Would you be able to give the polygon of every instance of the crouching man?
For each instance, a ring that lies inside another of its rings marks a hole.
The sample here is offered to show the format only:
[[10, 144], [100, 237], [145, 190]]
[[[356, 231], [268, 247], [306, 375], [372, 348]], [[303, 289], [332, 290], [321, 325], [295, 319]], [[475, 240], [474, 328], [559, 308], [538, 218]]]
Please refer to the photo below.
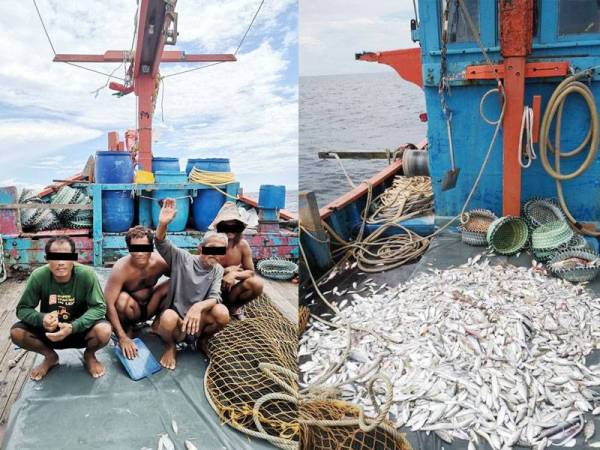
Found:
[[228, 242], [226, 254], [218, 258], [219, 263], [224, 267], [224, 274], [222, 284], [222, 293], [223, 302], [230, 310], [232, 316], [239, 319], [243, 318], [241, 307], [262, 294], [263, 290], [263, 281], [255, 274], [251, 248], [248, 242], [242, 238], [242, 234], [247, 225], [239, 213], [235, 204], [231, 202], [226, 202], [221, 209], [213, 222], [212, 227], [216, 228], [217, 232], [227, 234]]
[[107, 314], [118, 340], [123, 354], [129, 359], [133, 359], [137, 354], [137, 348], [132, 338], [134, 325], [144, 322], [158, 314], [159, 308], [169, 289], [169, 281], [157, 282], [164, 275], [168, 275], [169, 267], [160, 255], [153, 252], [154, 236], [152, 230], [141, 226], [135, 226], [128, 231], [125, 238], [130, 254], [119, 259], [115, 264], [107, 281], [104, 293], [107, 309]]
[[175, 199], [165, 199], [159, 217], [159, 223], [155, 237], [155, 244], [158, 251], [170, 267], [170, 283], [166, 303], [169, 307], [161, 313], [153, 325], [153, 329], [161, 338], [166, 346], [160, 361], [162, 366], [173, 370], [176, 366], [176, 344], [185, 340], [192, 342], [202, 339], [201, 344], [205, 344], [208, 337], [225, 327], [229, 321], [228, 309], [221, 304], [220, 287], [224, 269], [218, 264], [217, 255], [225, 255], [227, 244], [227, 235], [212, 232], [206, 233], [196, 256], [171, 244], [166, 238], [167, 225], [176, 217]]
[[[38, 353], [44, 356], [42, 363], [32, 369], [31, 378], [36, 381], [41, 380], [60, 360], [55, 349], [84, 348], [84, 363], [91, 376], [97, 378], [103, 375], [106, 370], [96, 357], [95, 353], [109, 342], [111, 334], [111, 325], [104, 319], [106, 311], [102, 290], [93, 269], [76, 263], [77, 257], [74, 240], [63, 236], [50, 239], [45, 247], [47, 264], [33, 271], [17, 307], [16, 315], [20, 321], [13, 325], [10, 334], [13, 343], [24, 349]], [[39, 312], [35, 309], [40, 304]]]

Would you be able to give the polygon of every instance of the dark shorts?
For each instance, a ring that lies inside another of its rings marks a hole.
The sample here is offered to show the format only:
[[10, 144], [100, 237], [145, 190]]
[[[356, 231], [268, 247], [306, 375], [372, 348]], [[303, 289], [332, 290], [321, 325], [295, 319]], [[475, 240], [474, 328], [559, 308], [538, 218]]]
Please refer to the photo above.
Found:
[[54, 349], [85, 348], [87, 345], [85, 337], [93, 326], [102, 323], [110, 323], [106, 320], [102, 319], [97, 321], [89, 328], [79, 333], [75, 333], [68, 336], [64, 339], [62, 341], [54, 342], [48, 339], [46, 335], [46, 330], [42, 327], [34, 327], [21, 321], [15, 323], [10, 329], [22, 329], [34, 335], [48, 347]]

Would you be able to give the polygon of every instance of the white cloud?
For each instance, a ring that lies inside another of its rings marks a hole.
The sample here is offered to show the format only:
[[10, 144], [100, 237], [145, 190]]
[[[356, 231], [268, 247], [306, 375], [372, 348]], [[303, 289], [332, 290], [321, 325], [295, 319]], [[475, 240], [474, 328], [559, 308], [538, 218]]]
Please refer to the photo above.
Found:
[[[242, 184], [261, 158], [262, 164], [289, 173], [289, 186], [297, 184], [297, 89], [285, 78], [296, 29], [291, 29], [286, 15], [295, 13], [295, 0], [266, 2], [235, 62], [223, 64], [165, 80], [164, 106], [165, 124], [161, 124], [161, 97], [158, 101], [153, 125], [161, 131], [155, 146], [155, 153], [177, 154], [182, 158], [193, 156], [231, 157]], [[0, 179], [20, 169], [24, 160], [8, 153], [15, 147], [27, 149], [30, 168], [53, 168], [57, 161], [45, 157], [50, 153], [61, 154], [68, 145], [81, 144], [81, 150], [60, 167], [82, 167], [89, 154], [97, 150], [98, 138], [113, 130], [124, 131], [135, 126], [135, 98], [133, 94], [118, 99], [106, 88], [96, 98], [91, 93], [106, 82], [106, 77], [52, 61], [52, 53], [31, 2], [16, 6], [0, 2], [0, 36], [4, 42], [0, 49], [0, 116], [19, 117], [24, 119], [0, 120]], [[75, 0], [37, 0], [57, 52], [62, 53], [101, 53], [110, 49], [130, 49], [136, 1], [108, 0], [101, 2], [83, 2]], [[186, 0], [178, 3], [180, 41], [176, 47], [190, 53], [234, 51], [259, 3], [255, 0], [199, 1]], [[163, 75], [196, 65], [161, 65]], [[88, 66], [108, 73], [118, 64], [97, 64]], [[258, 190], [257, 185], [248, 186], [246, 190]], [[123, 67], [114, 74], [123, 76]]]
[[363, 51], [377, 51], [407, 48], [417, 46], [410, 38], [410, 19], [414, 17], [412, 2], [393, 0], [379, 0], [375, 2], [366, 2], [362, 0], [313, 0], [300, 2], [300, 74], [304, 76], [369, 72], [384, 72], [392, 69], [378, 64], [355, 61], [354, 54]]

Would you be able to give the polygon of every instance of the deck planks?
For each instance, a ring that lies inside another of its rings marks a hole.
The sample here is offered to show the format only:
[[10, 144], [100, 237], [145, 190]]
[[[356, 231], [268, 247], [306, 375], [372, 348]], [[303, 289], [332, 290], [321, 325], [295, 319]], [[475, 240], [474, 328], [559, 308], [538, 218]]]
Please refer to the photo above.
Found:
[[10, 364], [19, 353], [15, 348], [10, 341], [10, 328], [17, 321], [15, 313], [16, 306], [27, 283], [13, 280], [8, 280], [0, 285], [0, 441], [1, 441], [12, 406], [18, 397], [32, 367], [34, 358], [31, 354], [25, 355], [15, 367], [10, 368]]

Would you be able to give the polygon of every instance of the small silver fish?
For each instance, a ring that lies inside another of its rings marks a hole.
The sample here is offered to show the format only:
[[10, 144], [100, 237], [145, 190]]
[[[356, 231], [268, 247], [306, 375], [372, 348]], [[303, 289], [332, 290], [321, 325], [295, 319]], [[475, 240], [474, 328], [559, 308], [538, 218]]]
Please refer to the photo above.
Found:
[[191, 441], [187, 440], [185, 440], [184, 443], [186, 450], [198, 450], [198, 449]]

